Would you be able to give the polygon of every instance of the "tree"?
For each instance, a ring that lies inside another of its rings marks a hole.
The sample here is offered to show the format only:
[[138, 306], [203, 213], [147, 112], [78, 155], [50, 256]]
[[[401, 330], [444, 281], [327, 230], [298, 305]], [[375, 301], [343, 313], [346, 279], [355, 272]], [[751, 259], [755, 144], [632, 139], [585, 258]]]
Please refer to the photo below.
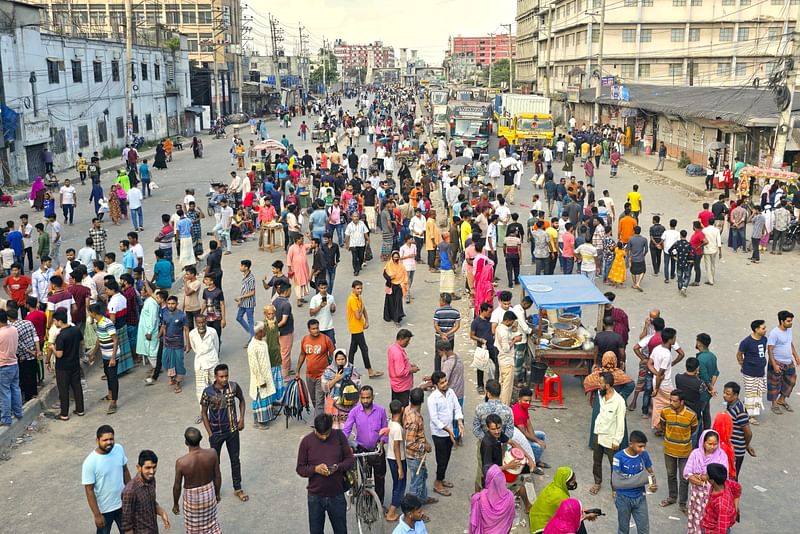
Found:
[[339, 79], [339, 75], [337, 67], [337, 59], [331, 50], [320, 49], [319, 53], [320, 59], [320, 65], [312, 71], [309, 76], [309, 83], [313, 85], [322, 84], [324, 80], [328, 84], [335, 82]]
[[362, 67], [349, 67], [345, 72], [346, 77], [352, 80], [356, 81], [360, 83], [364, 82], [366, 78], [366, 68]]
[[[506, 58], [498, 61], [491, 65], [491, 72], [492, 86], [498, 87], [503, 83], [508, 84], [509, 76], [509, 62]], [[489, 69], [485, 68], [483, 74], [484, 80], [488, 82], [489, 76]]]

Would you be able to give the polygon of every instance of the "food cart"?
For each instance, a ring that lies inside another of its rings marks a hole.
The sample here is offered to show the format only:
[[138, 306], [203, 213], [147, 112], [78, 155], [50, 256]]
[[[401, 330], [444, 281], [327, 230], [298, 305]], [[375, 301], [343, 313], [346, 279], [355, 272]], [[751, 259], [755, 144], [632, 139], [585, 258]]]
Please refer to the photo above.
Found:
[[[597, 316], [594, 331], [601, 331], [605, 305], [610, 303], [590, 279], [581, 275], [529, 275], [519, 277], [524, 294], [531, 298], [536, 309], [532, 322], [533, 332], [528, 338], [528, 347], [534, 361], [531, 366], [535, 371], [536, 362], [544, 363], [556, 373], [560, 375], [586, 376], [590, 373], [597, 353], [592, 342], [594, 332], [588, 331], [580, 320], [587, 317], [582, 312], [585, 306], [597, 306]], [[531, 382], [536, 383], [535, 372], [531, 376]]]

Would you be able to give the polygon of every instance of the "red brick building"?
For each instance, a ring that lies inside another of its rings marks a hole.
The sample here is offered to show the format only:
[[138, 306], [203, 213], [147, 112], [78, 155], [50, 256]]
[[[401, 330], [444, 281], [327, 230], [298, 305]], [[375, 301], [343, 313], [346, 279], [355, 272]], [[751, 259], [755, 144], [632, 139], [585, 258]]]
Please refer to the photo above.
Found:
[[516, 38], [507, 34], [498, 34], [493, 36], [467, 37], [458, 36], [452, 38], [451, 51], [451, 55], [461, 54], [472, 55], [475, 59], [476, 65], [482, 67], [503, 59], [509, 59], [509, 39], [511, 42], [511, 50], [513, 55], [516, 50]]
[[335, 40], [333, 48], [333, 52], [338, 62], [339, 69], [358, 68], [366, 68], [370, 49], [374, 54], [374, 68], [395, 68], [395, 60], [394, 49], [389, 46], [384, 46], [382, 42], [378, 41], [368, 44], [349, 44], [341, 40]]

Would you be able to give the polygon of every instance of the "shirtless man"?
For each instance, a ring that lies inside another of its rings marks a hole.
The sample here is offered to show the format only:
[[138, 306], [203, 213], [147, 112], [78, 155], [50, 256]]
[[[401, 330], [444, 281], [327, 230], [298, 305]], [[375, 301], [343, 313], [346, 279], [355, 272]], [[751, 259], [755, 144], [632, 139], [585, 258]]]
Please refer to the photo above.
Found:
[[183, 485], [184, 493], [184, 525], [187, 533], [222, 533], [217, 518], [217, 504], [220, 500], [221, 476], [217, 455], [214, 449], [204, 449], [200, 447], [202, 436], [201, 431], [194, 427], [188, 427], [184, 433], [185, 443], [190, 451], [176, 461], [172, 511], [176, 515], [180, 513], [179, 501]]

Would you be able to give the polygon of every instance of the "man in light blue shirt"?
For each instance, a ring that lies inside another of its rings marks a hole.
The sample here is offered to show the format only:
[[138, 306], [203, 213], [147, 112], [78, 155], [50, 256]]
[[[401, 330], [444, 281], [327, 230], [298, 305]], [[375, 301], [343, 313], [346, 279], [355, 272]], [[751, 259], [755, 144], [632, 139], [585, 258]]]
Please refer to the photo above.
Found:
[[122, 445], [115, 444], [114, 429], [108, 425], [102, 425], [97, 429], [96, 436], [97, 447], [84, 460], [82, 468], [82, 482], [84, 486], [88, 503], [93, 515], [97, 534], [110, 534], [112, 524], [116, 523], [118, 528], [122, 531], [122, 492], [125, 485], [131, 478], [127, 465], [127, 460]]
[[423, 520], [430, 520], [423, 512], [422, 506], [423, 502], [415, 495], [411, 494], [407, 494], [402, 497], [400, 505], [403, 514], [400, 516], [398, 524], [391, 534], [428, 534]]

